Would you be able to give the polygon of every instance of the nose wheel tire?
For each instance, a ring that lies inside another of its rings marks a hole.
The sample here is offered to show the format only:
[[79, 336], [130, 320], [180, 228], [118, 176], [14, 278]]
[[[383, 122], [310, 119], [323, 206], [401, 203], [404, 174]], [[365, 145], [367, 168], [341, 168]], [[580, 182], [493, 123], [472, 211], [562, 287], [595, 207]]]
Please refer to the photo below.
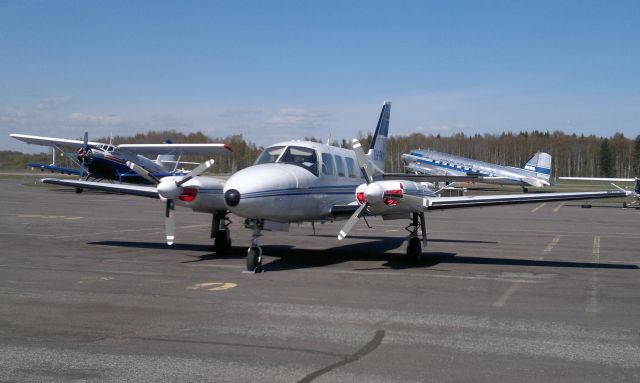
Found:
[[420, 263], [422, 260], [422, 248], [420, 239], [415, 236], [409, 237], [409, 242], [407, 248], [407, 255], [410, 261], [416, 263]]
[[228, 230], [219, 230], [216, 235], [214, 242], [214, 249], [217, 254], [223, 254], [228, 251], [231, 246], [231, 241], [230, 234]]
[[259, 247], [249, 247], [246, 260], [246, 265], [247, 271], [258, 273], [262, 271], [262, 249]]

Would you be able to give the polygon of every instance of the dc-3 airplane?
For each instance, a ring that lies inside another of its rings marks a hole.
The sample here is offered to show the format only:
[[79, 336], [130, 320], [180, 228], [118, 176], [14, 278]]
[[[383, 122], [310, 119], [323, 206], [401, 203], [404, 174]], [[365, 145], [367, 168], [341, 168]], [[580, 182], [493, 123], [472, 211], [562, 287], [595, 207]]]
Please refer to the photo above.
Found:
[[494, 164], [463, 157], [440, 152], [431, 149], [427, 150], [414, 150], [407, 154], [402, 155], [406, 170], [414, 173], [431, 175], [460, 177], [461, 181], [466, 180], [465, 177], [478, 177], [474, 180], [484, 183], [503, 185], [520, 185], [526, 193], [528, 186], [539, 187], [550, 186], [551, 164], [552, 156], [543, 152], [538, 152], [531, 157], [522, 168], [513, 167]]
[[[148, 183], [148, 180], [132, 170], [126, 162], [133, 162], [140, 166], [157, 178], [175, 175], [186, 175], [187, 173], [177, 169], [178, 165], [188, 164], [198, 165], [198, 163], [180, 161], [180, 157], [187, 154], [210, 155], [214, 153], [232, 153], [231, 148], [223, 144], [173, 144], [169, 140], [162, 144], [130, 144], [114, 145], [88, 141], [88, 132], [84, 132], [83, 141], [21, 134], [9, 134], [16, 139], [30, 144], [53, 147], [53, 161], [52, 165], [32, 164], [27, 164], [34, 168], [62, 173], [79, 175], [82, 180], [114, 180], [119, 182], [142, 183]], [[55, 162], [55, 150], [65, 153], [69, 150], [77, 151], [77, 154], [65, 154], [78, 165], [79, 169], [57, 166]], [[151, 160], [143, 155], [158, 154], [156, 160]], [[76, 192], [81, 192], [83, 188], [76, 188]], [[166, 168], [171, 164], [171, 169]]]
[[[380, 215], [385, 219], [409, 219], [407, 255], [419, 262], [422, 257], [422, 244], [427, 245], [425, 212], [430, 210], [550, 201], [623, 197], [632, 193], [623, 190], [568, 193], [546, 193], [451, 197], [440, 197], [430, 183], [413, 181], [383, 174], [384, 169], [391, 103], [384, 102], [369, 152], [365, 155], [359, 141], [353, 140], [353, 150], [305, 141], [291, 141], [278, 143], [266, 148], [253, 165], [235, 173], [226, 181], [212, 177], [199, 176], [214, 162], [210, 160], [195, 168], [187, 176], [172, 176], [158, 179], [135, 164], [129, 165], [157, 186], [143, 186], [54, 179], [42, 179], [44, 183], [101, 190], [161, 199], [165, 204], [166, 242], [171, 245], [175, 238], [174, 208], [176, 204], [190, 208], [194, 211], [212, 214], [211, 236], [214, 240], [215, 251], [221, 253], [228, 249], [231, 243], [228, 222], [230, 212], [245, 219], [245, 226], [252, 230], [252, 241], [247, 253], [246, 266], [248, 271], [261, 272], [262, 250], [258, 242], [263, 230], [287, 230], [290, 223], [314, 221], [329, 221], [349, 217], [338, 236], [342, 241], [363, 215]], [[636, 192], [640, 190], [637, 183]]]

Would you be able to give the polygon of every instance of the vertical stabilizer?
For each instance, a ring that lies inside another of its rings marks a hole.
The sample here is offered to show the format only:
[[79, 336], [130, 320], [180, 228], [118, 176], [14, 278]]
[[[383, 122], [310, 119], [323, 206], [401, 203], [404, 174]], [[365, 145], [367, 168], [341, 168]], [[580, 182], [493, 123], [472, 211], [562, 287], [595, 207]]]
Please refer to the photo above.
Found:
[[391, 102], [385, 101], [382, 108], [374, 135], [367, 156], [372, 163], [377, 171], [383, 173], [385, 166], [386, 153], [388, 136]]
[[552, 157], [550, 154], [542, 152], [536, 152], [527, 162], [524, 166], [523, 169], [535, 172], [537, 177], [547, 180], [551, 179], [550, 178], [551, 172], [551, 163]]
[[[164, 163], [172, 163], [174, 164], [170, 167], [171, 171], [175, 171], [178, 164], [176, 162], [176, 156], [172, 154], [162, 154], [158, 155], [155, 162], [166, 169], [167, 167], [164, 166]], [[173, 143], [171, 139], [167, 139], [163, 142], [166, 144], [171, 144]]]

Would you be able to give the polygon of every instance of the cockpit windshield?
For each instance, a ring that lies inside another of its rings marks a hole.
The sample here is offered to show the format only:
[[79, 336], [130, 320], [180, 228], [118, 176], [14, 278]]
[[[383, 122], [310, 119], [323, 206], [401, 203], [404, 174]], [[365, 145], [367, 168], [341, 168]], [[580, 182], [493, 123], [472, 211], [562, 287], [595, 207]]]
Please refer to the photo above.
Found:
[[274, 163], [284, 163], [299, 166], [304, 168], [317, 176], [318, 174], [318, 158], [315, 150], [311, 148], [295, 146], [276, 146], [265, 149], [263, 152], [257, 159], [255, 164]]

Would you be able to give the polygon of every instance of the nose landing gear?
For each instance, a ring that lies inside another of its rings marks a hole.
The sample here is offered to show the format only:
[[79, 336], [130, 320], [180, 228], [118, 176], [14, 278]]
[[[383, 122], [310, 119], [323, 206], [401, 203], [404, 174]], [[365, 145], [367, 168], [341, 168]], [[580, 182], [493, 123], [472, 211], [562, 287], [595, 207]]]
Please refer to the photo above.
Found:
[[252, 229], [252, 236], [251, 247], [248, 249], [246, 261], [246, 272], [253, 273], [259, 273], [263, 271], [262, 266], [262, 250], [258, 243], [258, 238], [263, 235], [261, 233], [264, 227], [264, 221], [261, 219], [247, 219], [245, 222], [245, 227]]

